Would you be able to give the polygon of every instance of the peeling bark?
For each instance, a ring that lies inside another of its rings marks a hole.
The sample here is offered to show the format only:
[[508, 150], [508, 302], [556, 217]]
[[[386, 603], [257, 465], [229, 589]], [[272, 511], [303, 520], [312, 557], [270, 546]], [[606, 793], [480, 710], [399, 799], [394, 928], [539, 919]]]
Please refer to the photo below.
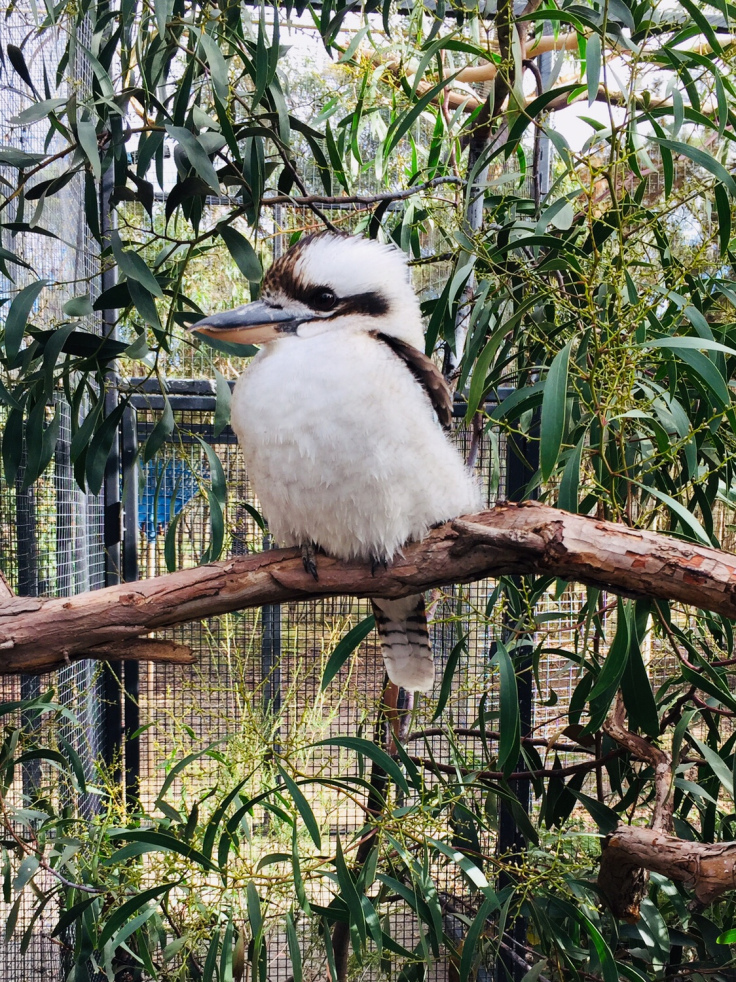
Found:
[[[652, 863], [657, 861], [651, 850], [641, 848], [642, 842], [648, 842], [647, 834], [669, 839], [673, 824], [674, 798], [672, 792], [673, 770], [671, 754], [654, 746], [642, 737], [627, 730], [624, 725], [625, 709], [622, 696], [619, 691], [611, 714], [603, 726], [604, 731], [636, 758], [651, 765], [654, 770], [655, 797], [651, 828], [645, 829], [622, 825], [602, 843], [598, 885], [607, 904], [615, 915], [632, 922], [639, 919], [640, 907], [648, 892], [650, 870], [659, 871]], [[672, 842], [685, 846], [690, 845], [673, 838]], [[643, 841], [640, 834], [645, 833]]]
[[[107, 658], [108, 645], [116, 643], [116, 659], [133, 640], [164, 627], [262, 605], [343, 595], [395, 598], [452, 583], [465, 583], [500, 575], [544, 574], [597, 586], [616, 593], [676, 601], [736, 618], [736, 556], [657, 533], [634, 529], [528, 502], [521, 505], [504, 504], [486, 512], [457, 519], [431, 531], [421, 543], [409, 544], [387, 569], [372, 574], [369, 563], [339, 561], [323, 555], [318, 558], [319, 581], [304, 572], [299, 550], [281, 550], [231, 559], [138, 582], [118, 585], [78, 596], [49, 599], [0, 595], [0, 673], [42, 673], [76, 658]], [[172, 661], [182, 661], [183, 651], [171, 649]], [[139, 647], [133, 657], [147, 657]], [[157, 649], [157, 658], [162, 661], [163, 649]]]
[[632, 906], [620, 903], [618, 898], [626, 896], [625, 889], [632, 876], [643, 873], [644, 869], [655, 872], [674, 880], [681, 881], [692, 890], [697, 901], [705, 907], [723, 894], [736, 888], [736, 842], [718, 843], [704, 843], [682, 840], [656, 830], [630, 826], [620, 826], [607, 838], [603, 855], [606, 860], [605, 868], [602, 860], [598, 884], [604, 892], [614, 915], [631, 920], [639, 917], [638, 905]]
[[613, 915], [633, 922], [639, 919], [640, 905], [647, 893], [650, 872], [655, 872], [674, 880], [683, 882], [694, 894], [696, 901], [703, 906], [710, 904], [723, 894], [736, 888], [736, 842], [720, 843], [702, 843], [679, 839], [671, 835], [674, 803], [672, 794], [673, 762], [671, 754], [650, 744], [647, 740], [627, 730], [624, 725], [624, 705], [620, 692], [611, 715], [604, 725], [605, 731], [636, 758], [654, 767], [655, 800], [651, 828], [621, 825], [603, 841], [598, 879], [598, 886]]

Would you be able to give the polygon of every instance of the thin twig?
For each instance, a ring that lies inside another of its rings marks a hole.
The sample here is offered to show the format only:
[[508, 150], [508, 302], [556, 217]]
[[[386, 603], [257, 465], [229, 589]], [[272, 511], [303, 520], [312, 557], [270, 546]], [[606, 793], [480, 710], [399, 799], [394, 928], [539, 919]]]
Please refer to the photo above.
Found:
[[619, 748], [607, 753], [603, 757], [585, 761], [559, 768], [544, 768], [533, 770], [519, 771], [506, 775], [501, 771], [479, 770], [444, 764], [411, 755], [412, 762], [428, 771], [446, 773], [453, 775], [474, 775], [478, 780], [507, 781], [535, 779], [547, 777], [565, 777], [580, 773], [586, 773], [605, 763], [622, 755], [623, 751]]

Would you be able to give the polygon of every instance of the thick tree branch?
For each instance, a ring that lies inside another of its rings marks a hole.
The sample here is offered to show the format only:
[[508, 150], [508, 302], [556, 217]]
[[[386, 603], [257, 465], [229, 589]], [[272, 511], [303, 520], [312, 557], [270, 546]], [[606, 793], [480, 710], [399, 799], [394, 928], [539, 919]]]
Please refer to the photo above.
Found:
[[649, 873], [653, 871], [674, 880], [682, 881], [692, 890], [698, 903], [706, 906], [723, 894], [736, 888], [736, 843], [704, 843], [682, 840], [671, 835], [674, 803], [672, 791], [673, 761], [671, 754], [654, 746], [644, 739], [625, 728], [623, 699], [619, 693], [613, 712], [604, 725], [606, 732], [636, 758], [650, 765], [654, 770], [655, 797], [651, 828], [621, 825], [603, 841], [598, 879], [598, 887], [614, 915], [629, 920], [638, 920], [640, 905], [648, 891]]
[[[705, 843], [682, 840], [653, 829], [622, 825], [608, 838], [603, 856], [607, 858], [607, 868], [618, 881], [625, 881], [632, 871], [645, 869], [682, 882], [692, 890], [699, 904], [708, 905], [725, 893], [736, 889], [736, 842], [718, 843]], [[635, 920], [638, 916], [638, 907], [620, 907], [610, 903], [614, 916]], [[611, 895], [606, 891], [607, 900]]]
[[[156, 630], [241, 609], [269, 604], [341, 595], [399, 597], [451, 583], [464, 583], [507, 574], [542, 574], [598, 586], [616, 593], [676, 601], [736, 618], [736, 556], [650, 531], [634, 529], [528, 502], [521, 505], [504, 504], [486, 512], [457, 519], [431, 531], [422, 543], [409, 544], [387, 569], [371, 573], [370, 564], [319, 557], [319, 581], [305, 574], [298, 550], [282, 550], [231, 559], [134, 583], [124, 584], [77, 596], [50, 599], [0, 597], [0, 673], [44, 672], [74, 658], [108, 658], [109, 644], [117, 644], [115, 658], [131, 645], [134, 657], [142, 657], [134, 640]], [[179, 650], [172, 660], [181, 661], [185, 653]]]

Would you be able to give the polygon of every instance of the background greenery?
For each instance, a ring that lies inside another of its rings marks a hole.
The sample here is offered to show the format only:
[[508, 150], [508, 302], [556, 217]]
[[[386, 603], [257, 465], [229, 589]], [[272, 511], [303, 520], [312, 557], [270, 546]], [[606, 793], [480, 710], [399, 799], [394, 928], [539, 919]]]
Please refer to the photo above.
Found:
[[[439, 263], [441, 287], [426, 299], [427, 347], [467, 399], [467, 423], [495, 427], [539, 458], [527, 486], [558, 506], [718, 545], [733, 497], [735, 338], [732, 254], [734, 91], [732, 72], [736, 8], [726, 2], [507, 3], [481, 17], [474, 7], [324, 3], [314, 8], [173, 2], [69, 3], [39, 7], [30, 35], [61, 34], [63, 55], [35, 85], [21, 45], [5, 47], [3, 69], [28, 98], [15, 124], [44, 132], [46, 153], [2, 146], [1, 261], [8, 284], [0, 353], [4, 481], [13, 486], [26, 448], [23, 483], [32, 485], [51, 462], [61, 423], [60, 394], [70, 406], [74, 472], [80, 487], [99, 492], [126, 398], [106, 403], [112, 373], [163, 378], [178, 364], [210, 371], [211, 359], [192, 355], [183, 328], [205, 312], [256, 296], [276, 230], [297, 236], [333, 223], [398, 243], [417, 264], [418, 284]], [[27, 745], [8, 705], [2, 758], [5, 900], [33, 891], [37, 910], [62, 901], [57, 933], [72, 950], [70, 978], [86, 979], [90, 957], [107, 977], [240, 979], [245, 967], [266, 982], [270, 947], [280, 938], [289, 950], [295, 982], [319, 973], [342, 978], [348, 950], [350, 973], [389, 972], [404, 981], [422, 976], [443, 951], [463, 982], [504, 951], [504, 928], [524, 914], [524, 966], [507, 954], [507, 972], [529, 979], [728, 979], [733, 900], [698, 909], [683, 888], [655, 876], [638, 924], [619, 923], [601, 907], [594, 883], [597, 840], [577, 833], [648, 819], [652, 771], [624, 754], [605, 762], [596, 789], [581, 790], [585, 773], [536, 777], [532, 818], [513, 808], [528, 848], [516, 862], [493, 854], [499, 797], [513, 803], [512, 772], [555, 767], [554, 739], [543, 754], [521, 738], [515, 670], [534, 635], [536, 600], [562, 585], [532, 579], [500, 583], [477, 618], [504, 611], [497, 708], [478, 702], [478, 758], [428, 782], [399, 745], [390, 757], [378, 742], [346, 736], [339, 745], [361, 769], [322, 786], [309, 746], [291, 747], [255, 762], [235, 746], [202, 748], [197, 759], [171, 762], [152, 812], [127, 815], [113, 781], [101, 779], [106, 809], [90, 822], [64, 810], [55, 770], [32, 803], [11, 794], [22, 765], [37, 755], [77, 786], [84, 778], [68, 746]], [[604, 757], [614, 747], [600, 729], [617, 691], [622, 687], [630, 728], [674, 747], [676, 834], [709, 842], [734, 838], [733, 626], [716, 615], [606, 598], [591, 589], [581, 600], [576, 639], [564, 653], [579, 673], [564, 736]], [[102, 295], [70, 281], [63, 316], [49, 316], [30, 255], [56, 197], [71, 180], [84, 182], [87, 230], [102, 266], [115, 272]], [[320, 817], [321, 793], [368, 804], [360, 837], [340, 839]], [[213, 458], [206, 488], [212, 532], [205, 557], [216, 557], [226, 540], [223, 473]], [[668, 678], [652, 689], [642, 651], [649, 636], [671, 648]], [[211, 763], [207, 789], [172, 802], [170, 792], [201, 759]], [[152, 459], [175, 427], [168, 404], [141, 454]], [[396, 941], [396, 918], [402, 911], [419, 925], [414, 951]], [[454, 870], [461, 906], [450, 911], [435, 882]], [[84, 329], [94, 311], [104, 311], [102, 339]], [[486, 66], [481, 87], [462, 80], [468, 66]], [[541, 164], [546, 139], [554, 149], [549, 187]], [[60, 712], [48, 695], [29, 708], [52, 717]], [[485, 399], [510, 385], [516, 390], [490, 412]], [[330, 210], [332, 200], [357, 196], [355, 212]], [[322, 47], [294, 40], [290, 17]], [[88, 84], [74, 82], [81, 58], [92, 68]], [[251, 828], [265, 808], [271, 821], [265, 836]], [[237, 368], [226, 351], [215, 362], [225, 376]], [[352, 633], [335, 656], [346, 659], [360, 639]], [[550, 655], [542, 641], [531, 653], [535, 669]], [[537, 55], [552, 50], [542, 75]]]

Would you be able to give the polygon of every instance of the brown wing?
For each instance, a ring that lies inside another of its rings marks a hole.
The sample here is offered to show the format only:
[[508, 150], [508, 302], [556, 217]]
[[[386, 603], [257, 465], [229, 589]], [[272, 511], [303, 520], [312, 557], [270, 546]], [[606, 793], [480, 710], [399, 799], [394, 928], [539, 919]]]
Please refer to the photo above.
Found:
[[452, 424], [453, 406], [453, 397], [448, 385], [442, 374], [432, 360], [412, 345], [393, 337], [378, 332], [377, 339], [384, 343], [403, 361], [419, 383], [425, 390], [430, 399], [442, 427], [449, 430]]

